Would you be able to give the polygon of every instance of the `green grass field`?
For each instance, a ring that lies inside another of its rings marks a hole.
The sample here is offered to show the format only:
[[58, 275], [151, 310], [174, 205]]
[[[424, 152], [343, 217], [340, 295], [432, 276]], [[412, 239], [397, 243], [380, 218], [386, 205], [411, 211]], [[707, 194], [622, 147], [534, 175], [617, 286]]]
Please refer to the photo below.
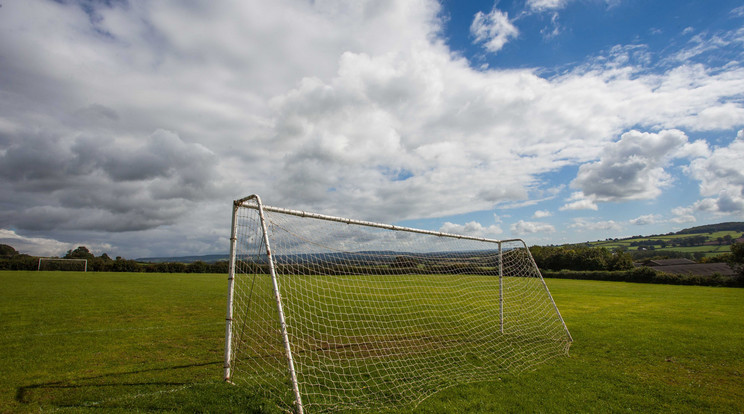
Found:
[[[252, 395], [250, 391], [221, 382], [226, 284], [226, 275], [39, 272], [0, 272], [0, 412], [276, 412], [276, 408]], [[569, 358], [559, 358], [519, 376], [499, 375], [491, 381], [449, 388], [428, 398], [418, 406], [395, 411], [432, 413], [489, 412], [744, 412], [744, 289], [656, 285], [548, 279], [547, 283], [575, 340]]]

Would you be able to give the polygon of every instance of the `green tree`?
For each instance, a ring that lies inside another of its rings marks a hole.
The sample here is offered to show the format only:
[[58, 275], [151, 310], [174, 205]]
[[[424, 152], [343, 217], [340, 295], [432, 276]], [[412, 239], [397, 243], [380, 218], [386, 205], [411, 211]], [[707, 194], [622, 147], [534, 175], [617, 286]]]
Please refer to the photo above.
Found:
[[207, 270], [207, 265], [205, 262], [201, 261], [196, 261], [192, 263], [191, 263], [186, 266], [186, 272], [189, 273], [205, 273]]
[[86, 259], [91, 260], [96, 257], [89, 251], [87, 247], [83, 246], [79, 246], [74, 250], [69, 250], [63, 258], [70, 259]]
[[733, 267], [738, 271], [738, 278], [740, 284], [744, 285], [744, 243], [733, 243], [730, 248], [731, 250], [731, 255], [733, 263]]
[[629, 270], [634, 268], [632, 256], [628, 252], [618, 251], [613, 254], [611, 258], [608, 262], [608, 270]]
[[731, 254], [733, 262], [744, 266], [744, 243], [734, 243], [730, 246]]
[[9, 258], [17, 255], [18, 253], [12, 246], [5, 244], [0, 244], [0, 257], [5, 257]]

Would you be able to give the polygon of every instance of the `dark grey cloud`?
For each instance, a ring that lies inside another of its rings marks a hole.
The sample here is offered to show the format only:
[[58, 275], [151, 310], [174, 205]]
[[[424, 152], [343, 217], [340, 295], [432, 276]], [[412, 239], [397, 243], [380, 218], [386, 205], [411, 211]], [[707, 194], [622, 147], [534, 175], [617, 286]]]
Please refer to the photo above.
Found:
[[662, 187], [670, 184], [672, 177], [665, 169], [671, 160], [678, 156], [684, 145], [688, 143], [687, 136], [679, 130], [669, 130], [658, 133], [644, 133], [633, 131], [623, 134], [620, 140], [607, 146], [604, 150], [599, 161], [581, 165], [572, 186], [580, 189], [588, 199], [603, 201], [619, 201], [637, 199], [651, 199], [659, 195]]
[[31, 132], [18, 134], [0, 157], [0, 175], [7, 183], [0, 187], [3, 198], [10, 201], [14, 211], [3, 211], [0, 225], [29, 230], [77, 229], [116, 232], [142, 230], [175, 223], [184, 213], [189, 205], [215, 196], [221, 189], [215, 154], [199, 144], [185, 143], [176, 133], [160, 130], [132, 143], [108, 137], [70, 139], [50, 132]]
[[119, 114], [113, 109], [100, 104], [92, 104], [74, 111], [73, 115], [76, 121], [81, 125], [89, 126], [102, 123], [106, 124], [112, 122], [119, 121]]

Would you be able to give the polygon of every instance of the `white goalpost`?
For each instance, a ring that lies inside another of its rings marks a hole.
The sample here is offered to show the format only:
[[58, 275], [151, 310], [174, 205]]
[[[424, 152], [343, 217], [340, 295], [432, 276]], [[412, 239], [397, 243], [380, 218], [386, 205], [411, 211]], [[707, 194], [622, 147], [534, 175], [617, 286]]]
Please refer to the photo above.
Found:
[[572, 338], [545, 283], [523, 240], [496, 240], [394, 226], [262, 205], [260, 198], [256, 194], [233, 202], [226, 328], [224, 380], [250, 388], [286, 409], [299, 413], [350, 410], [372, 411], [407, 405], [414, 406], [438, 391], [455, 385], [495, 379], [498, 375], [522, 373], [552, 358], [568, 355]]
[[[47, 257], [49, 258], [40, 257], [38, 262], [38, 266], [37, 271], [46, 270], [73, 270], [87, 272], [87, 259], [71, 259], [57, 258]], [[52, 269], [45, 268], [45, 265], [49, 266], [51, 264]]]

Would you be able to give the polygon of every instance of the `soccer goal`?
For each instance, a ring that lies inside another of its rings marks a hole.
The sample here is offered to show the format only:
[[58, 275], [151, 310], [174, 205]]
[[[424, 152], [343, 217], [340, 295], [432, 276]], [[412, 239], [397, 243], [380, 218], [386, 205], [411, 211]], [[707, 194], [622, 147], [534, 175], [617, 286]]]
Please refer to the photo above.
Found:
[[46, 270], [77, 271], [87, 272], [87, 259], [73, 259], [51, 258], [46, 258], [40, 257], [38, 263], [38, 271]]
[[415, 406], [434, 393], [454, 385], [492, 380], [499, 376], [522, 372], [550, 359], [567, 355], [572, 338], [525, 243], [520, 240], [493, 240], [354, 220], [262, 205], [258, 195], [234, 201], [225, 350], [225, 380], [251, 389], [293, 412], [373, 411], [406, 405]]

